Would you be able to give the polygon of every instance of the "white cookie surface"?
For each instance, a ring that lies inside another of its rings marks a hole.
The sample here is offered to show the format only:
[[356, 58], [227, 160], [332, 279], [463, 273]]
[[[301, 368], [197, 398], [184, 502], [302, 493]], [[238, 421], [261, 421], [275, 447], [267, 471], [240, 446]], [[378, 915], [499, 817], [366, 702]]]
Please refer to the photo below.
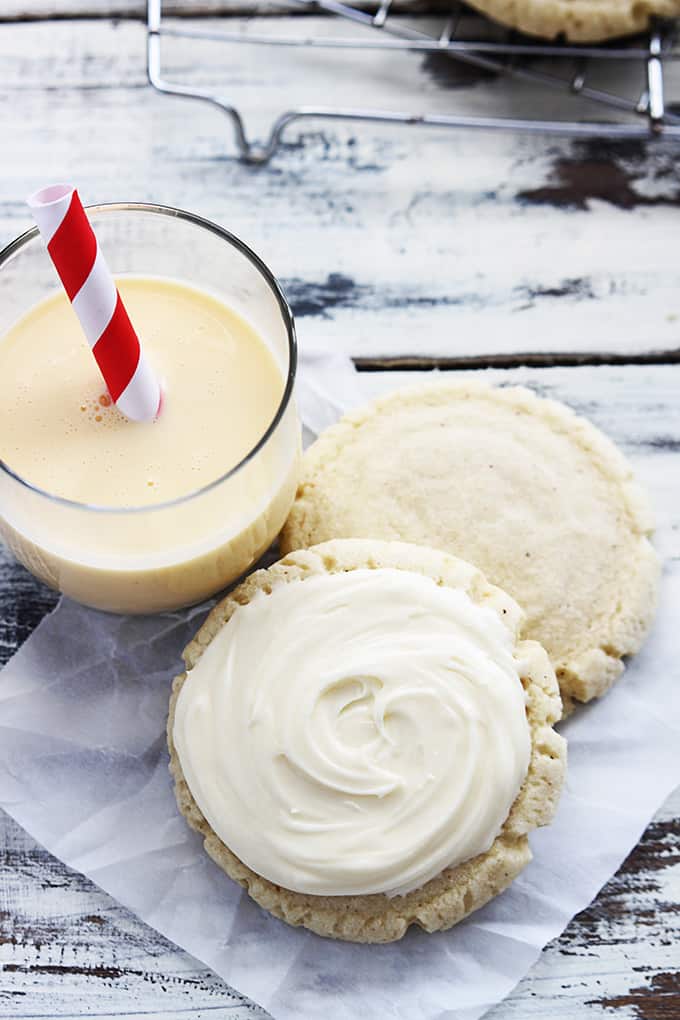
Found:
[[357, 537], [407, 541], [441, 549], [477, 565], [491, 581], [513, 596], [526, 613], [525, 636], [540, 642], [550, 654], [563, 693], [583, 702], [604, 693], [623, 671], [622, 657], [638, 651], [655, 611], [658, 560], [649, 541], [652, 525], [646, 501], [621, 453], [600, 431], [559, 403], [539, 398], [524, 388], [494, 388], [478, 383], [444, 381], [395, 392], [353, 413], [323, 433], [305, 455], [298, 495], [281, 537], [284, 552], [336, 538]]

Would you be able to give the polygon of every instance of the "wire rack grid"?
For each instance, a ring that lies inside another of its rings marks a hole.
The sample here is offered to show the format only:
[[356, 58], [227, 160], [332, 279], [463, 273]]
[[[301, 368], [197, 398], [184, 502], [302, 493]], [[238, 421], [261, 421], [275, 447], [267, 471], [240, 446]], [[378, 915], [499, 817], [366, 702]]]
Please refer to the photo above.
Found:
[[[218, 107], [230, 118], [239, 155], [246, 162], [264, 164], [274, 155], [287, 128], [294, 122], [310, 118], [486, 130], [505, 130], [579, 137], [638, 139], [663, 135], [680, 141], [680, 116], [668, 109], [664, 93], [664, 63], [680, 60], [675, 23], [656, 23], [645, 37], [613, 45], [581, 46], [558, 43], [542, 44], [505, 29], [498, 39], [471, 37], [460, 30], [463, 6], [457, 1], [437, 34], [422, 30], [393, 15], [393, 0], [378, 0], [373, 12], [340, 0], [287, 0], [290, 6], [305, 14], [322, 14], [346, 20], [356, 31], [351, 37], [301, 34], [292, 37], [260, 32], [230, 31], [164, 24], [161, 0], [147, 0], [147, 75], [152, 86], [160, 92], [205, 101]], [[570, 119], [409, 112], [340, 106], [300, 105], [284, 111], [275, 119], [264, 141], [249, 138], [242, 113], [216, 92], [172, 81], [164, 76], [161, 52], [162, 39], [171, 37], [264, 47], [306, 47], [359, 50], [377, 49], [398, 52], [437, 53], [488, 72], [531, 84], [535, 88], [569, 94], [575, 102], [587, 100], [618, 116], [618, 121], [576, 115]], [[615, 63], [634, 73], [642, 72], [643, 90], [634, 98], [589, 84], [594, 67]], [[548, 68], [534, 66], [536, 61], [549, 61]], [[306, 19], [300, 17], [301, 29]]]

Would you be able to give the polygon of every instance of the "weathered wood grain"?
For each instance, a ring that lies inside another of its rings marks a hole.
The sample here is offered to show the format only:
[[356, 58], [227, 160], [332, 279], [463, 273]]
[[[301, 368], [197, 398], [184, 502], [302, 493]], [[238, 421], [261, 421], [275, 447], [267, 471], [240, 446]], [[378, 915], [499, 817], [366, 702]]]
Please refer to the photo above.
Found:
[[[142, 19], [146, 17], [146, 0], [4, 0], [0, 12], [0, 21], [15, 21], [80, 18], [111, 18], [118, 17]], [[163, 0], [163, 13], [172, 16], [195, 17], [250, 13], [256, 10], [258, 14], [280, 14], [287, 11], [299, 13], [300, 6], [286, 0]], [[451, 6], [444, 0], [394, 0], [393, 9], [399, 11], [444, 10]], [[368, 9], [376, 7], [375, 0], [353, 0], [354, 6]]]
[[[219, 220], [249, 241], [281, 276], [299, 318], [302, 343], [340, 346], [360, 356], [411, 355], [465, 356], [552, 353], [654, 354], [680, 350], [680, 308], [677, 267], [670, 255], [680, 220], [680, 162], [672, 142], [610, 144], [517, 136], [316, 123], [291, 128], [285, 146], [268, 167], [252, 168], [236, 161], [228, 120], [213, 107], [153, 93], [144, 80], [144, 27], [135, 22], [83, 21], [6, 24], [0, 27], [0, 130], [6, 140], [0, 184], [0, 238], [8, 239], [29, 224], [22, 196], [48, 178], [76, 178], [87, 201], [135, 198], [186, 206]], [[512, 112], [537, 102], [533, 92], [468, 70], [443, 57], [328, 54], [172, 39], [164, 45], [169, 75], [192, 84], [213, 85], [244, 110], [249, 130], [260, 138], [283, 108], [306, 101], [364, 103], [391, 108]], [[267, 19], [268, 31], [297, 32], [300, 19]], [[308, 17], [305, 30], [346, 31], [345, 27]], [[259, 29], [258, 19], [231, 19], [245, 35]], [[680, 93], [680, 66], [670, 75], [669, 98]], [[550, 105], [563, 112], [572, 108], [567, 97]], [[634, 92], [641, 82], [637, 71], [628, 85]]]
[[14, 561], [4, 547], [0, 545], [0, 666], [4, 665], [37, 625], [45, 614], [56, 605], [57, 595], [37, 581]]
[[4, 815], [0, 839], [0, 1017], [41, 1016], [127, 1015], [166, 1016], [201, 1015], [202, 1010], [210, 1010], [210, 1017], [255, 1020], [261, 1012], [249, 1006], [204, 967], [181, 952], [87, 881], [47, 854], [11, 820]]
[[[265, 1014], [253, 1007], [244, 1007], [226, 986], [199, 963], [178, 950], [78, 874], [44, 852], [8, 818], [0, 830], [0, 1015], [7, 1018], [77, 1016], [213, 1017], [217, 1020], [255, 1020]], [[542, 1020], [592, 1020], [614, 1014], [603, 1011], [605, 1004], [630, 997], [634, 1011], [617, 1011], [622, 1019], [675, 1020], [678, 1014], [677, 957], [673, 943], [680, 935], [674, 874], [680, 862], [680, 834], [675, 820], [680, 812], [680, 796], [674, 796], [661, 811], [634, 852], [589, 909], [578, 915], [561, 938], [552, 943], [513, 994], [489, 1014], [489, 1020]]]

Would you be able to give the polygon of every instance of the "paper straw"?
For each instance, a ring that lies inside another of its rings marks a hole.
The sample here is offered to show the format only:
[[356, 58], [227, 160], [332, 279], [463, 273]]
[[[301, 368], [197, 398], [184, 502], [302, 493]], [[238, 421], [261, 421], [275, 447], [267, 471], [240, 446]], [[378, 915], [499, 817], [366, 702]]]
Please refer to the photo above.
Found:
[[71, 185], [57, 184], [42, 189], [29, 196], [27, 201], [54, 265], [91, 348], [111, 397], [121, 412], [129, 419], [139, 422], [154, 420], [160, 407], [161, 395], [159, 384], [144, 354], [75, 188]]

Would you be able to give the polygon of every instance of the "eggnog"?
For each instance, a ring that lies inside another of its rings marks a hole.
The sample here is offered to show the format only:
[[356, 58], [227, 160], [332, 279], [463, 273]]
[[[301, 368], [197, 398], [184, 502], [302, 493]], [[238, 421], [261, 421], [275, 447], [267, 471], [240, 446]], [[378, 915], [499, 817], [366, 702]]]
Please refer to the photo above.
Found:
[[162, 410], [155, 422], [140, 424], [126, 420], [110, 400], [66, 294], [55, 293], [29, 311], [0, 341], [0, 457], [8, 470], [0, 479], [0, 528], [17, 557], [46, 582], [88, 605], [121, 612], [152, 612], [198, 601], [228, 584], [253, 563], [281, 528], [295, 491], [299, 450], [299, 429], [292, 405], [280, 412], [286, 386], [285, 370], [263, 339], [241, 315], [214, 296], [178, 281], [142, 276], [117, 279], [121, 296], [163, 389]]

